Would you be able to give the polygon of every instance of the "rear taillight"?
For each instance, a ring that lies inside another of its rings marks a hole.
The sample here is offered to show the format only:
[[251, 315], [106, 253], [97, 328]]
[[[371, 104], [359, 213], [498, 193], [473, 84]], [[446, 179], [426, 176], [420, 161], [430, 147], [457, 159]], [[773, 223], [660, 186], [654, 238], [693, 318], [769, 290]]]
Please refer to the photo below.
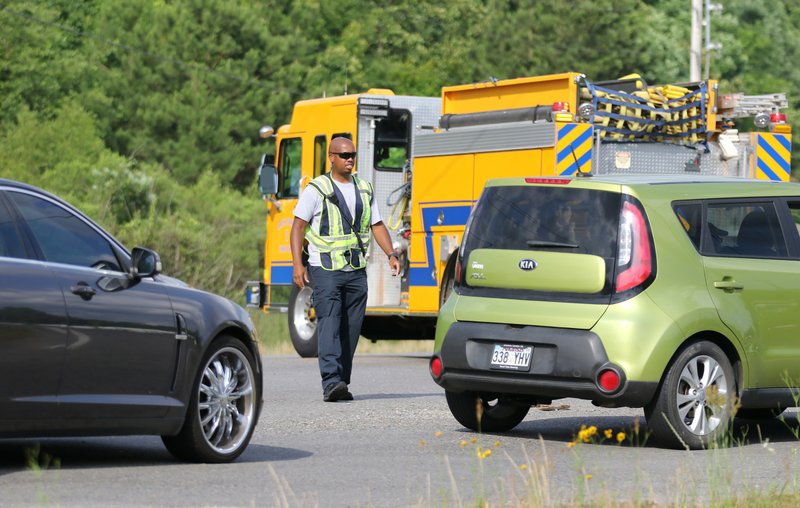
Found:
[[433, 378], [437, 379], [441, 376], [443, 369], [443, 365], [441, 359], [437, 356], [433, 356], [430, 361], [429, 367], [431, 374]]
[[570, 112], [570, 102], [561, 101], [559, 102], [555, 102], [553, 103], [551, 108], [553, 112]]
[[653, 270], [652, 250], [646, 222], [642, 210], [632, 202], [626, 201], [623, 205], [620, 221], [618, 254], [617, 263], [618, 269], [615, 284], [615, 289], [618, 293], [634, 288], [643, 283], [649, 278]]
[[612, 392], [618, 389], [620, 385], [620, 378], [619, 373], [612, 369], [606, 369], [601, 371], [597, 378], [597, 384], [603, 391], [608, 392]]

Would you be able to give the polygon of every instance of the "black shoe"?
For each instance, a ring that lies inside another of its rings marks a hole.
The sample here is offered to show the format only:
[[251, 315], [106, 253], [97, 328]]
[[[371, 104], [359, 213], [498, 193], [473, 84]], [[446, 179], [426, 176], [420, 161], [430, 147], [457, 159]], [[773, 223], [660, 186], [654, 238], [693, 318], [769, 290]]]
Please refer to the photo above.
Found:
[[339, 399], [339, 400], [344, 401], [350, 401], [354, 400], [353, 394], [347, 390]]
[[349, 394], [346, 383], [342, 381], [335, 383], [328, 386], [324, 391], [323, 396], [323, 400], [326, 402], [335, 402], [341, 400], [345, 397], [345, 394]]

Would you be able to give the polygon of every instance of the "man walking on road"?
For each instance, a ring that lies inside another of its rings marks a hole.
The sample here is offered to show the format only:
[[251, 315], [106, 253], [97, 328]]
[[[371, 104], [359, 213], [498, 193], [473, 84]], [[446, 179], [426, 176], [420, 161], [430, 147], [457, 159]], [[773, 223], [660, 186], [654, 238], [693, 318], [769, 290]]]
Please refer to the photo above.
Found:
[[[338, 137], [331, 140], [329, 151], [331, 167], [330, 173], [314, 178], [300, 195], [294, 214], [290, 240], [293, 263], [293, 283], [302, 288], [308, 283], [313, 283], [313, 301], [317, 318], [318, 354], [324, 401], [329, 402], [354, 399], [348, 389], [354, 356], [366, 307], [367, 293], [366, 257], [370, 241], [370, 229], [379, 247], [387, 254], [393, 276], [400, 274], [400, 263], [392, 248], [391, 238], [374, 201], [372, 185], [353, 174], [356, 155], [355, 147], [348, 138]], [[304, 265], [302, 259], [304, 238], [308, 240], [308, 269]]]

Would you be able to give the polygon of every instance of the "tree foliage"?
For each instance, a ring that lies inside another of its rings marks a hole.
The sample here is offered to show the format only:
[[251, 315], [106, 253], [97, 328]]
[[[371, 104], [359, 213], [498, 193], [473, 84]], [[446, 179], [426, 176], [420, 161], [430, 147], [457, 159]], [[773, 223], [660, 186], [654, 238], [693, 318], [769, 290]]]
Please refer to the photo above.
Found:
[[[236, 296], [244, 280], [258, 276], [263, 238], [263, 206], [254, 188], [255, 172], [263, 146], [256, 133], [262, 124], [277, 126], [290, 120], [292, 104], [300, 99], [360, 92], [372, 87], [391, 88], [398, 94], [438, 96], [443, 85], [578, 70], [594, 80], [613, 79], [636, 71], [652, 83], [688, 81], [690, 0], [450, 0], [444, 1], [286, 0], [180, 0], [54, 0], [0, 1], [0, 175], [39, 185], [74, 202], [128, 244], [146, 244], [160, 250], [168, 272], [195, 285]], [[793, 101], [789, 116], [796, 119], [800, 97], [800, 68], [792, 64], [800, 57], [800, 2], [725, 0], [723, 13], [712, 16], [712, 39], [724, 46], [712, 58], [711, 77], [720, 79], [722, 90], [755, 94], [785, 90]]]

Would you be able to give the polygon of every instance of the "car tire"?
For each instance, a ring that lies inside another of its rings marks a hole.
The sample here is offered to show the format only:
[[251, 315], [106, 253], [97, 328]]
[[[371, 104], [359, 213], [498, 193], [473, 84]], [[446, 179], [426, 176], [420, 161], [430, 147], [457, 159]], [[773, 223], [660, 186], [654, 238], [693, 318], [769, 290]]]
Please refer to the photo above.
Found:
[[[445, 392], [448, 405], [451, 412], [457, 421], [465, 427], [477, 432], [502, 432], [510, 430], [517, 426], [528, 414], [530, 406], [516, 404], [502, 398], [473, 392], [456, 393], [449, 390]], [[478, 418], [478, 407], [482, 407], [482, 417]]]
[[734, 373], [730, 360], [720, 347], [708, 341], [700, 341], [688, 345], [680, 352], [668, 368], [655, 399], [645, 409], [648, 426], [655, 440], [664, 445], [675, 448], [702, 449], [707, 448], [727, 433], [731, 422], [733, 405], [736, 397]]
[[736, 418], [751, 420], [769, 420], [777, 418], [784, 412], [786, 408], [778, 407], [773, 408], [743, 408], [738, 410], [735, 415]]
[[288, 325], [291, 341], [297, 353], [304, 358], [310, 358], [318, 356], [318, 339], [316, 318], [313, 305], [313, 291], [310, 284], [306, 284], [302, 289], [293, 284], [289, 299], [288, 312]]
[[249, 443], [256, 424], [259, 401], [256, 364], [251, 353], [242, 342], [231, 337], [224, 336], [212, 342], [205, 354], [196, 373], [185, 421], [181, 430], [176, 436], [162, 436], [162, 440], [169, 451], [180, 459], [196, 462], [221, 463], [233, 461], [243, 452]]

